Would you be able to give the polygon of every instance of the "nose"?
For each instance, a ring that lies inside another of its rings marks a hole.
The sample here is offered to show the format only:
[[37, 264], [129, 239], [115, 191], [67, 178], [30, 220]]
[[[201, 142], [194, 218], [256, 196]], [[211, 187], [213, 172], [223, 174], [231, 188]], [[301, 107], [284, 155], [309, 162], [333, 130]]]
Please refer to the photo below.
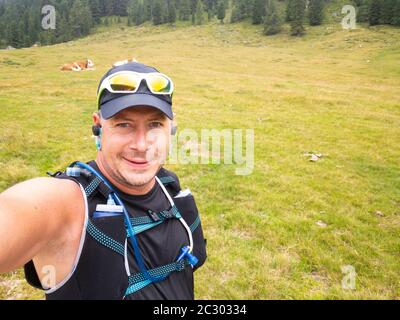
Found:
[[140, 126], [135, 132], [133, 136], [133, 139], [131, 145], [131, 149], [141, 153], [146, 153], [148, 148], [147, 133], [144, 127]]

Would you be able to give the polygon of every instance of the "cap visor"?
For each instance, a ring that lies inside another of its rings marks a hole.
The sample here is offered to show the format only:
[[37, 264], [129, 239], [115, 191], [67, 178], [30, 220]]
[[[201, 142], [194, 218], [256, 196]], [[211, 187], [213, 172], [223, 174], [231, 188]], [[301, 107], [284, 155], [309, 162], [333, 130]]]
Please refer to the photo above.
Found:
[[101, 114], [104, 119], [108, 119], [114, 116], [119, 112], [125, 109], [130, 107], [141, 106], [146, 106], [153, 107], [163, 112], [169, 119], [173, 120], [172, 106], [168, 103], [152, 95], [146, 94], [134, 93], [136, 94], [124, 94], [119, 97], [109, 101], [105, 103], [101, 106]]

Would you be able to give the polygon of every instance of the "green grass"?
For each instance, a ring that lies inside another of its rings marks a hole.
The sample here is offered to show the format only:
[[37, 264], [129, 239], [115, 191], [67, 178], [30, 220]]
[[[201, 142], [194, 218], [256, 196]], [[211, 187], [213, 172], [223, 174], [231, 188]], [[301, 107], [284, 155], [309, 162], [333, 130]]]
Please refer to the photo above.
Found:
[[[0, 52], [0, 152], [0, 191], [23, 180], [61, 169], [74, 160], [89, 160], [95, 157], [95, 147], [90, 135], [91, 115], [95, 108], [97, 82], [114, 61], [134, 56], [141, 62], [154, 66], [174, 79], [176, 86], [174, 99], [179, 129], [248, 128], [255, 130], [255, 167], [252, 176], [235, 176], [235, 165], [170, 165], [179, 175], [183, 186], [189, 186], [196, 196], [208, 245], [208, 262], [196, 273], [195, 290], [197, 299], [398, 299], [400, 295], [399, 239], [400, 225], [400, 171], [399, 167], [400, 109], [400, 29], [381, 26], [370, 28], [360, 25], [353, 31], [342, 30], [339, 23], [310, 28], [303, 38], [291, 38], [287, 27], [281, 35], [263, 37], [261, 28], [247, 23], [222, 25], [217, 23], [194, 27], [179, 23], [175, 28], [167, 26], [113, 27], [80, 40], [53, 46]], [[19, 272], [0, 276], [0, 298], [40, 299], [43, 294], [26, 286]], [[58, 68], [64, 63], [88, 57], [94, 59], [97, 71], [76, 73], [61, 73]], [[357, 273], [355, 290], [343, 290], [341, 266], [352, 265]], [[309, 162], [303, 154], [310, 151], [323, 153], [324, 157], [318, 162]], [[320, 220], [328, 225], [324, 228], [315, 223]]]

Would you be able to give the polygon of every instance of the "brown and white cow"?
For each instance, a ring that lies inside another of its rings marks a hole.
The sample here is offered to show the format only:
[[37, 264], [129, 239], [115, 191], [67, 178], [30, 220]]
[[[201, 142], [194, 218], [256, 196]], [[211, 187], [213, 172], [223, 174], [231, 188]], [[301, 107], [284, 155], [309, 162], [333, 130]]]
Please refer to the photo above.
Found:
[[88, 59], [84, 61], [73, 62], [72, 64], [64, 64], [61, 68], [62, 71], [81, 71], [93, 69], [94, 65], [93, 61], [89, 59]]
[[75, 62], [71, 64], [65, 64], [61, 67], [61, 71], [80, 71], [82, 70], [80, 66]]
[[87, 70], [92, 69], [94, 68], [94, 64], [92, 60], [88, 59], [85, 61], [81, 61], [77, 62], [77, 63], [81, 69], [82, 70]]

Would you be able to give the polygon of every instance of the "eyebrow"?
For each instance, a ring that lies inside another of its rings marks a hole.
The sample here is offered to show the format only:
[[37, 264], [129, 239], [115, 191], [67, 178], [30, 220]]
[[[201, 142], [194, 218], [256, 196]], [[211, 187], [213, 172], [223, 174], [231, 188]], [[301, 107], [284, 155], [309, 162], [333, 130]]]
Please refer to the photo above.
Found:
[[128, 117], [118, 116], [115, 117], [111, 119], [114, 121], [135, 121], [135, 119], [132, 119]]
[[[152, 115], [147, 119], [145, 120], [149, 121], [160, 120], [164, 121], [168, 118], [163, 114], [159, 113]], [[134, 122], [136, 121], [135, 117], [131, 118], [130, 118], [126, 116], [118, 116], [114, 118], [113, 117], [113, 121], [127, 121]]]

